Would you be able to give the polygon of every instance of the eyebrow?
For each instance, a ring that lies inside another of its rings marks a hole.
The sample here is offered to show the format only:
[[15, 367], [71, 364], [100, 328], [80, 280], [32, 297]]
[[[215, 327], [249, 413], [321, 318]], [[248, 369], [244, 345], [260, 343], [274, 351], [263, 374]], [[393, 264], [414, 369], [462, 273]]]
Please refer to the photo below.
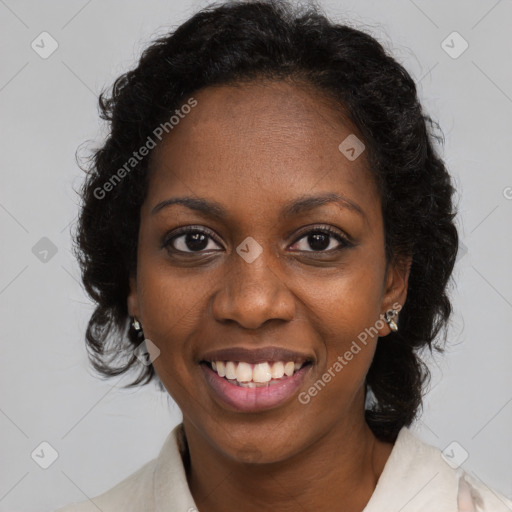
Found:
[[[329, 203], [338, 203], [343, 207], [360, 215], [365, 218], [367, 218], [362, 208], [357, 204], [340, 194], [332, 193], [317, 195], [308, 195], [302, 196], [285, 204], [281, 211], [281, 217], [285, 219], [301, 213], [306, 212]], [[186, 196], [167, 199], [159, 203], [152, 209], [151, 214], [156, 214], [165, 208], [175, 204], [180, 204], [188, 208], [203, 214], [217, 219], [222, 220], [228, 217], [228, 212], [224, 207], [215, 201], [201, 198], [189, 197]]]

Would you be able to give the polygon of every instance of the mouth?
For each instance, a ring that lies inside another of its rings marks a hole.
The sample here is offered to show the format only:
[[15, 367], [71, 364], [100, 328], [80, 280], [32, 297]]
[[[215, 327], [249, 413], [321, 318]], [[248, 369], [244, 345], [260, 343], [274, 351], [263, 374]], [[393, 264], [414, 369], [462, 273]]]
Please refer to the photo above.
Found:
[[200, 366], [210, 389], [216, 398], [221, 400], [222, 404], [241, 412], [256, 412], [277, 407], [292, 397], [300, 386], [305, 376], [313, 364], [313, 358], [283, 349], [269, 347], [264, 349], [249, 350], [238, 348], [215, 352], [204, 356], [200, 361]]
[[241, 387], [251, 388], [266, 387], [274, 385], [292, 376], [306, 366], [311, 364], [311, 361], [296, 362], [292, 361], [267, 361], [253, 364], [243, 361], [203, 361], [208, 367], [220, 377], [223, 378], [231, 384]]

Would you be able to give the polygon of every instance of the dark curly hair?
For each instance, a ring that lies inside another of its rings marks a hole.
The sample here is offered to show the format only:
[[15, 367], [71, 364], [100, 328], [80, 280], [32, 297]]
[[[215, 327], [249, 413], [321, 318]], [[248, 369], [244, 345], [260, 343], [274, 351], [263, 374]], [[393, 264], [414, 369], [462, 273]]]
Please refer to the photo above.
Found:
[[[117, 78], [109, 95], [102, 91], [99, 100], [101, 118], [109, 122], [110, 131], [102, 147], [93, 152], [81, 192], [82, 204], [74, 240], [85, 289], [96, 304], [85, 334], [91, 363], [103, 378], [122, 374], [134, 366], [141, 370], [137, 378], [125, 388], [155, 380], [164, 389], [152, 366], [140, 365], [133, 351], [142, 341], [131, 327], [127, 307], [129, 276], [136, 272], [140, 209], [146, 195], [151, 156], [140, 161], [106, 194], [99, 192], [147, 140], [156, 127], [167, 120], [193, 92], [209, 86], [242, 83], [256, 79], [289, 80], [313, 87], [341, 115], [346, 115], [357, 128], [366, 146], [366, 155], [381, 196], [387, 261], [412, 256], [407, 299], [400, 314], [399, 331], [390, 333], [378, 346], [365, 383], [373, 401], [367, 401], [366, 420], [378, 439], [393, 441], [402, 427], [410, 425], [418, 413], [429, 371], [417, 352], [426, 347], [443, 351], [436, 338], [442, 330], [446, 342], [447, 323], [452, 310], [447, 289], [458, 249], [452, 181], [433, 144], [442, 141], [437, 125], [424, 113], [418, 99], [415, 83], [403, 67], [369, 34], [329, 20], [317, 6], [294, 6], [282, 1], [229, 1], [202, 9], [173, 32], [154, 41], [143, 53], [136, 68]], [[126, 354], [123, 364], [113, 364]]]

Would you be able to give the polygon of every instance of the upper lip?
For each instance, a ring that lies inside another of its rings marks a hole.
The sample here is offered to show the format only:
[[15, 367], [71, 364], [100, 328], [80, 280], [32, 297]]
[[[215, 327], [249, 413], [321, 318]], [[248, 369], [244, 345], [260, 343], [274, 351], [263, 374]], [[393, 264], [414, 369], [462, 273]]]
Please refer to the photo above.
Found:
[[200, 362], [225, 361], [241, 361], [254, 364], [265, 362], [275, 362], [280, 361], [287, 362], [291, 361], [303, 364], [307, 362], [313, 361], [313, 357], [302, 353], [275, 346], [266, 346], [268, 347], [256, 348], [232, 347], [224, 349], [220, 349], [212, 351], [206, 353], [200, 358]]

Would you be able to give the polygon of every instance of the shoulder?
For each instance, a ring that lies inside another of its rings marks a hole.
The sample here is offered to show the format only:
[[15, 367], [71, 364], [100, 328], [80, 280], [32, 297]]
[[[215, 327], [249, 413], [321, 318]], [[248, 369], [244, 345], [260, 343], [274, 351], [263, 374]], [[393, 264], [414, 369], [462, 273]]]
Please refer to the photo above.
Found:
[[502, 494], [486, 485], [482, 482], [464, 471], [458, 473], [459, 478], [458, 483], [458, 512], [512, 512], [512, 501]]
[[440, 449], [426, 443], [405, 426], [400, 432], [372, 496], [363, 512], [379, 512], [383, 510], [394, 509], [404, 512], [430, 512], [434, 510], [438, 512], [512, 512], [512, 501], [467, 473], [451, 461], [448, 454], [443, 454]]
[[112, 512], [132, 512], [164, 510], [198, 510], [189, 491], [184, 461], [188, 451], [182, 423], [179, 423], [168, 435], [157, 457], [104, 493], [89, 500], [75, 503], [54, 511], [57, 512]]
[[104, 512], [140, 512], [141, 510], [150, 511], [158, 509], [158, 505], [161, 501], [168, 502], [173, 499], [172, 493], [177, 493], [180, 498], [186, 482], [182, 459], [185, 448], [183, 425], [179, 424], [169, 433], [160, 451], [159, 455], [122, 480], [113, 487], [99, 495], [87, 500], [71, 504], [53, 511], [57, 512]]

